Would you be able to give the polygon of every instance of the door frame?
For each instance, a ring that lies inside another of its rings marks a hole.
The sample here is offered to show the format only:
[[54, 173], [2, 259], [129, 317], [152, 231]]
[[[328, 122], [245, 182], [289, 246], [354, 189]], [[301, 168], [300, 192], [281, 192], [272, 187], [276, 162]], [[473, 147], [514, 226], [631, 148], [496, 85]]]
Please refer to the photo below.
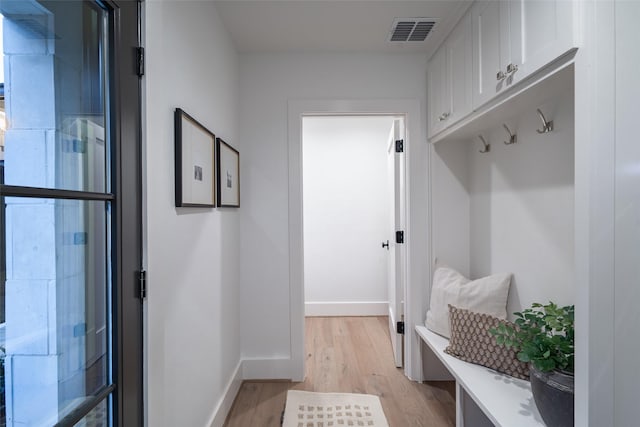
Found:
[[[406, 191], [406, 176], [402, 176], [406, 170], [406, 158], [403, 146], [400, 157], [397, 148], [397, 141], [406, 139], [406, 116], [394, 116], [393, 122], [389, 137], [387, 149], [387, 160], [390, 164], [387, 173], [389, 181], [388, 185], [393, 189], [390, 195], [392, 200], [387, 199], [391, 204], [390, 225], [392, 237], [388, 247], [388, 263], [392, 261], [393, 271], [387, 271], [387, 295], [395, 294], [394, 303], [388, 300], [389, 330], [395, 365], [404, 368], [405, 360], [404, 336], [398, 341], [398, 322], [404, 322], [404, 303], [406, 283], [406, 249], [404, 244], [399, 245], [395, 240], [395, 231], [406, 229], [406, 194], [401, 193], [402, 189]], [[400, 283], [403, 290], [400, 304], [401, 310], [398, 309], [398, 283]], [[399, 258], [403, 267], [401, 271], [397, 271], [398, 260]], [[393, 282], [393, 288], [389, 287]], [[398, 195], [403, 196], [398, 199]], [[393, 247], [393, 252], [389, 249]], [[398, 362], [398, 352], [400, 357]]]
[[119, 385], [114, 394], [114, 426], [145, 425], [144, 388], [144, 355], [143, 302], [140, 286], [140, 275], [143, 270], [143, 215], [142, 196], [143, 192], [142, 175], [143, 162], [142, 139], [142, 76], [137, 75], [137, 56], [133, 54], [136, 47], [141, 46], [142, 10], [144, 0], [127, 0], [116, 2], [112, 0], [103, 0], [114, 9], [109, 20], [112, 47], [111, 72], [114, 80], [112, 98], [114, 106], [112, 112], [116, 126], [113, 130], [114, 145], [112, 153], [112, 163], [115, 186], [112, 190], [119, 194], [113, 210], [117, 233], [114, 237], [114, 247], [116, 251], [113, 261], [117, 268], [115, 292], [112, 296], [114, 304], [113, 323], [115, 338], [113, 345], [114, 369], [114, 382]]
[[294, 381], [303, 381], [305, 369], [304, 346], [304, 259], [303, 224], [302, 143], [302, 120], [303, 116], [378, 115], [405, 116], [405, 178], [406, 222], [405, 239], [406, 243], [405, 320], [405, 349], [404, 372], [411, 380], [422, 381], [422, 366], [420, 354], [420, 341], [414, 332], [414, 325], [422, 323], [427, 279], [431, 275], [430, 250], [427, 237], [429, 220], [428, 174], [429, 152], [424, 135], [424, 120], [419, 99], [380, 99], [362, 100], [328, 99], [310, 99], [306, 100], [288, 100], [288, 131], [289, 201], [288, 211], [289, 247], [290, 323], [290, 378]]

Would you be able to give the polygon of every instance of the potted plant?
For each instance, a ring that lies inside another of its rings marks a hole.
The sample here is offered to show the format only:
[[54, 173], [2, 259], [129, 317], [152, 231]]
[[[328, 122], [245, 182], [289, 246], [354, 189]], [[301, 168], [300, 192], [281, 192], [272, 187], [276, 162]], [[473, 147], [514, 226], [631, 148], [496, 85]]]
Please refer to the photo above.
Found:
[[533, 396], [540, 413], [548, 427], [574, 426], [574, 305], [559, 307], [551, 302], [546, 305], [535, 303], [529, 308], [515, 314], [515, 325], [502, 325], [489, 331], [496, 337], [497, 344], [516, 349], [518, 360], [530, 363], [530, 377]]

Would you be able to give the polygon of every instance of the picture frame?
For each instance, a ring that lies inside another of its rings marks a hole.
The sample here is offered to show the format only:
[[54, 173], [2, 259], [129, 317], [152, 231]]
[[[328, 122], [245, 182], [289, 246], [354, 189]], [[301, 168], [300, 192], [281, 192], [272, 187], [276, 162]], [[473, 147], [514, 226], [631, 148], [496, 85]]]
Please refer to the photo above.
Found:
[[217, 203], [218, 207], [240, 207], [240, 183], [239, 152], [220, 138], [216, 138], [217, 164]]
[[216, 207], [216, 164], [215, 135], [195, 119], [180, 108], [176, 108], [174, 115], [175, 141], [175, 207]]

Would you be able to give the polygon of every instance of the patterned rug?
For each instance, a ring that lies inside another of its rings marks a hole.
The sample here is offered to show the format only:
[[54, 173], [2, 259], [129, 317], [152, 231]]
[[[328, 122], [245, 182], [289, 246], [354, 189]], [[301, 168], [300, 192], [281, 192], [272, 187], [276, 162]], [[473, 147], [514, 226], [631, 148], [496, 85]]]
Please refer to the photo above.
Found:
[[290, 390], [288, 391], [283, 422], [283, 427], [389, 427], [378, 396], [363, 394], [335, 393], [320, 393]]

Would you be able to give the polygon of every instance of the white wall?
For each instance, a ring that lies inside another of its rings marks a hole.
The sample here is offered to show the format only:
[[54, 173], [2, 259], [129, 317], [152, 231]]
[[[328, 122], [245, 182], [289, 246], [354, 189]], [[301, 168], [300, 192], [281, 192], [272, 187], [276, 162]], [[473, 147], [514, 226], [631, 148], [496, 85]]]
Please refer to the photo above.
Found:
[[431, 162], [431, 187], [432, 207], [431, 241], [433, 252], [433, 265], [436, 261], [456, 269], [468, 277], [469, 273], [469, 259], [470, 231], [469, 156], [471, 141], [448, 141], [429, 146], [432, 151]]
[[615, 316], [615, 211], [613, 207], [615, 199], [616, 105], [616, 66], [615, 7], [619, 2], [582, 2], [583, 27], [593, 29], [585, 32], [583, 45], [576, 54], [575, 77], [576, 118], [575, 173], [576, 188], [575, 209], [575, 247], [577, 294], [576, 313], [575, 404], [575, 425], [594, 427], [606, 425], [614, 426], [614, 398], [618, 397], [614, 389], [615, 336], [618, 325]]
[[636, 43], [639, 33], [636, 23], [640, 16], [640, 5], [636, 2], [616, 1], [600, 3], [587, 2], [583, 7], [585, 27], [592, 28], [597, 23], [597, 31], [586, 31], [584, 47], [576, 58], [576, 142], [576, 197], [576, 261], [579, 287], [576, 314], [576, 425], [594, 426], [609, 425], [622, 427], [637, 424], [637, 398], [640, 381], [637, 366], [637, 356], [640, 346], [638, 291], [640, 240], [639, 214], [640, 160], [637, 135], [639, 82], [627, 73], [629, 69], [638, 69], [640, 58]]
[[[244, 196], [241, 217], [242, 230], [241, 237], [242, 262], [241, 277], [242, 346], [243, 356], [255, 359], [258, 372], [248, 373], [281, 377], [290, 375], [291, 335], [290, 310], [288, 194], [289, 184], [287, 133], [288, 100], [303, 99], [418, 99], [422, 106], [426, 105], [426, 60], [422, 55], [333, 54], [317, 55], [295, 54], [249, 54], [241, 56], [240, 101], [243, 125], [240, 132], [243, 145], [241, 168]], [[417, 149], [411, 153], [410, 166], [420, 183], [410, 188], [412, 204], [415, 211], [413, 229], [426, 237], [426, 227], [421, 232], [419, 221], [426, 222], [426, 182], [427, 157], [426, 144], [417, 144]], [[417, 261], [412, 264], [418, 278], [423, 274], [424, 264]], [[421, 127], [425, 135], [426, 121], [424, 112], [421, 116]], [[424, 255], [427, 250], [426, 243], [415, 252]]]
[[[238, 130], [238, 58], [212, 2], [146, 0], [146, 195], [148, 294], [146, 306], [147, 422], [148, 426], [210, 426], [216, 415], [224, 417], [229, 401], [222, 402], [227, 385], [232, 379], [240, 360], [239, 299], [239, 211], [235, 209], [174, 208], [174, 139], [173, 112], [176, 107], [182, 108], [209, 129], [242, 152]], [[223, 408], [218, 415], [215, 409], [222, 404]], [[212, 425], [222, 425], [218, 417]]]
[[616, 7], [616, 183], [615, 206], [616, 216], [615, 235], [616, 241], [615, 324], [615, 416], [614, 425], [619, 426], [632, 425], [637, 422], [638, 391], [640, 390], [640, 373], [637, 367], [637, 355], [640, 350], [640, 311], [637, 306], [640, 299], [640, 288], [637, 283], [640, 276], [640, 194], [640, 144], [638, 144], [638, 118], [640, 94], [640, 83], [627, 72], [627, 69], [640, 69], [640, 50], [636, 47], [639, 33], [637, 23], [640, 18], [640, 2], [617, 2]]
[[569, 90], [554, 101], [538, 106], [548, 119], [554, 121], [554, 132], [539, 135], [536, 130], [542, 126], [534, 107], [528, 114], [506, 121], [512, 132], [517, 132], [518, 142], [512, 145], [503, 145], [508, 133], [500, 126], [490, 130], [484, 135], [492, 146], [491, 152], [484, 154], [478, 152], [479, 141], [473, 141], [469, 152], [471, 204], [470, 209], [470, 276], [479, 277], [498, 272], [513, 272], [513, 276], [507, 309], [509, 314], [530, 306], [532, 302], [546, 303], [550, 300], [562, 305], [575, 303], [574, 250], [574, 112], [573, 91]]
[[394, 120], [391, 116], [346, 117], [304, 117], [303, 122], [303, 151], [304, 284], [306, 314], [318, 316], [329, 315], [386, 315], [388, 310], [387, 279], [387, 266], [389, 251], [381, 247], [381, 242], [391, 239], [390, 217], [392, 202], [389, 195], [388, 156], [389, 134]]
[[[477, 152], [482, 146], [479, 139], [435, 144], [432, 174], [434, 257], [459, 269], [474, 278], [500, 272], [512, 272], [513, 276], [507, 309], [509, 314], [527, 307], [533, 302], [545, 303], [550, 300], [563, 305], [575, 303], [574, 228], [574, 111], [573, 90], [569, 89], [546, 104], [532, 107], [531, 112], [518, 117], [509, 118], [504, 121], [519, 139], [515, 145], [504, 145], [508, 133], [501, 126], [488, 129], [481, 133], [491, 145], [491, 152], [484, 154]], [[541, 127], [536, 111], [539, 106], [548, 119], [554, 120], [554, 132], [539, 135], [535, 130]]]

